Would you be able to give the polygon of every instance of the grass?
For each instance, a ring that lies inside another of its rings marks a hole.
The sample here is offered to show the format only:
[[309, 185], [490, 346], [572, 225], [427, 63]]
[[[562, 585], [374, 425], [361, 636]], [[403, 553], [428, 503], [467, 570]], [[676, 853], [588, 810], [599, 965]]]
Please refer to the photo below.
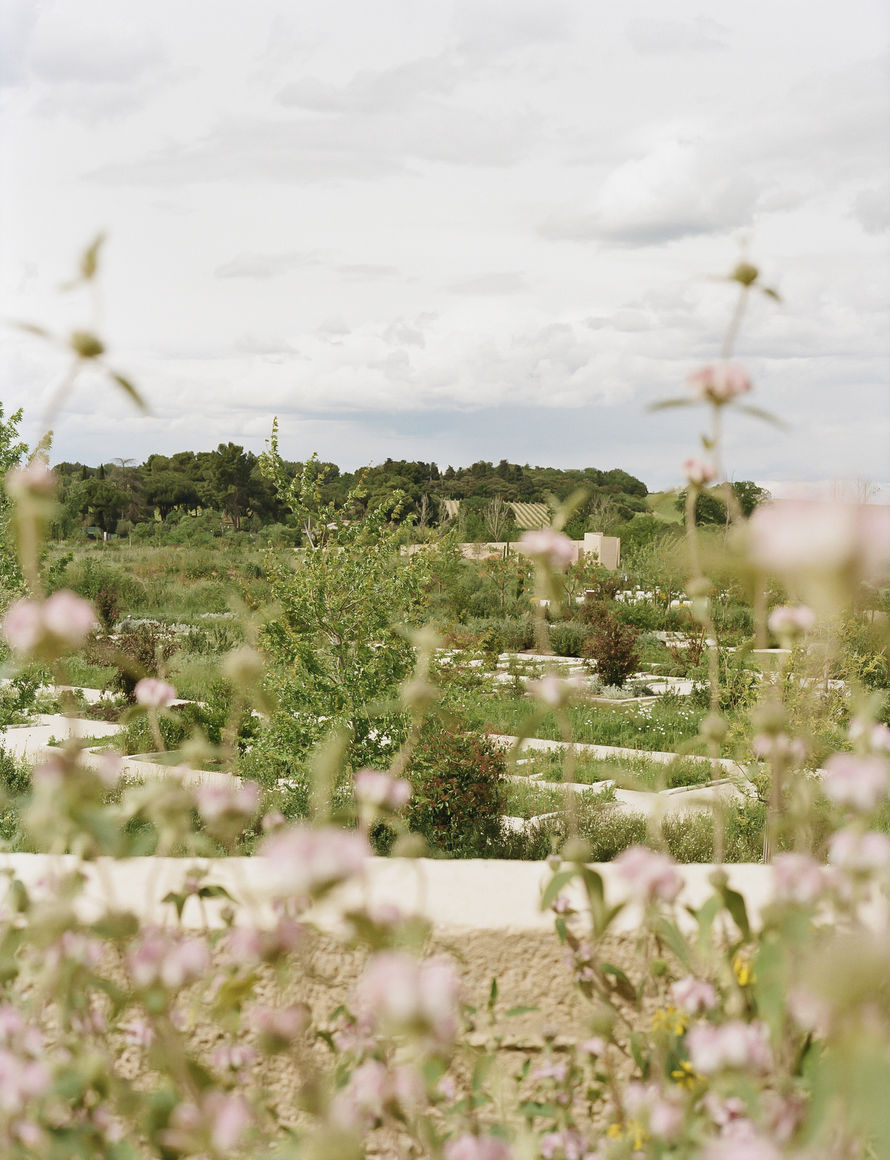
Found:
[[[572, 737], [575, 742], [672, 752], [695, 738], [706, 711], [673, 698], [661, 698], [650, 705], [582, 704], [568, 708], [567, 714]], [[459, 719], [464, 728], [513, 735], [521, 731], [534, 709], [528, 698], [499, 694], [487, 696], [464, 690], [449, 706]], [[546, 713], [533, 732], [540, 739], [563, 740], [561, 724], [553, 713]]]
[[674, 524], [682, 524], [683, 520], [682, 514], [677, 510], [676, 505], [677, 491], [668, 490], [660, 492], [650, 492], [646, 499], [648, 509], [660, 519], [667, 523]]
[[[594, 785], [604, 780], [613, 779], [620, 788], [658, 791], [667, 788], [705, 784], [710, 780], [711, 773], [708, 765], [681, 758], [669, 764], [658, 763], [642, 756], [629, 758], [593, 758], [578, 752], [575, 765], [571, 772], [570, 780], [577, 783]], [[564, 753], [525, 750], [513, 772], [520, 776], [540, 775], [542, 781], [561, 782], [565, 776], [566, 757]]]

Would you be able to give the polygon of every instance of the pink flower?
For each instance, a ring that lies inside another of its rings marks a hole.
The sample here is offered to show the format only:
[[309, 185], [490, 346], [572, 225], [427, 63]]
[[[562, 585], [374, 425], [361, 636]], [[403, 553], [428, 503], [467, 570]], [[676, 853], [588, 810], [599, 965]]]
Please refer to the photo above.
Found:
[[94, 611], [90, 603], [69, 590], [63, 589], [54, 593], [45, 602], [43, 610], [43, 620], [46, 631], [64, 644], [73, 648], [80, 647], [98, 626]]
[[560, 1157], [564, 1160], [596, 1160], [596, 1153], [589, 1149], [587, 1141], [580, 1132], [570, 1129], [546, 1133], [539, 1141], [539, 1151], [543, 1160], [556, 1160]]
[[128, 963], [133, 981], [137, 988], [144, 989], [159, 984], [170, 990], [177, 990], [205, 974], [211, 967], [210, 953], [203, 939], [181, 939], [159, 930], [148, 930], [128, 955]]
[[769, 758], [790, 761], [795, 764], [801, 764], [806, 758], [808, 754], [807, 746], [804, 740], [800, 738], [792, 738], [781, 732], [780, 734], [757, 734], [752, 739], [752, 751], [756, 757], [763, 759]]
[[829, 844], [829, 859], [833, 865], [849, 873], [858, 874], [869, 874], [883, 870], [890, 866], [890, 839], [884, 834], [874, 831], [861, 832], [857, 827], [847, 827], [836, 832], [832, 837]]
[[811, 857], [802, 854], [790, 852], [777, 854], [773, 860], [773, 889], [777, 901], [798, 905], [810, 905], [820, 898], [826, 886], [825, 876], [823, 867]]
[[528, 682], [527, 689], [531, 696], [550, 708], [558, 709], [564, 706], [584, 692], [585, 686], [583, 679], [576, 677], [565, 679], [558, 677], [553, 674], [546, 674], [539, 680], [532, 680]]
[[42, 614], [42, 607], [38, 602], [28, 599], [21, 599], [11, 604], [3, 618], [3, 634], [10, 647], [16, 652], [27, 655], [33, 652], [43, 637], [44, 629]]
[[23, 468], [14, 468], [7, 472], [5, 479], [5, 489], [10, 496], [16, 499], [21, 499], [27, 495], [38, 497], [48, 497], [55, 494], [57, 482], [56, 474], [49, 469], [46, 462], [38, 456], [34, 458]]
[[672, 861], [668, 856], [641, 846], [633, 846], [628, 848], [614, 860], [614, 867], [629, 886], [631, 894], [642, 901], [651, 902], [657, 900], [669, 903], [673, 902], [683, 887], [683, 879]]
[[519, 541], [520, 549], [533, 558], [546, 563], [554, 570], [561, 571], [575, 562], [576, 546], [565, 534], [550, 527], [543, 527], [535, 530], [524, 532]]
[[222, 818], [234, 820], [246, 820], [254, 816], [259, 806], [260, 790], [256, 782], [243, 781], [239, 784], [216, 784], [206, 783], [199, 786], [196, 791], [196, 801], [198, 812], [206, 823], [213, 823]]
[[496, 1137], [464, 1134], [445, 1144], [444, 1155], [444, 1160], [511, 1160], [513, 1153], [505, 1141]]
[[716, 471], [712, 465], [699, 459], [691, 458], [683, 462], [683, 472], [689, 484], [700, 487], [712, 482], [716, 476]]
[[726, 1069], [746, 1070], [764, 1074], [771, 1066], [772, 1054], [769, 1044], [768, 1030], [764, 1023], [746, 1023], [739, 1020], [733, 1020], [721, 1025], [700, 1022], [690, 1029], [686, 1037], [686, 1045], [693, 1068], [702, 1075], [712, 1075]]
[[412, 792], [410, 782], [401, 778], [394, 778], [388, 773], [366, 768], [356, 772], [354, 779], [356, 800], [364, 805], [396, 812], [407, 804]]
[[703, 1160], [781, 1160], [781, 1152], [771, 1141], [752, 1128], [739, 1135], [722, 1135], [719, 1139], [708, 1144], [701, 1156]]
[[890, 765], [884, 758], [876, 756], [859, 756], [852, 754], [838, 753], [831, 756], [825, 764], [823, 774], [823, 785], [826, 796], [835, 803], [866, 812], [874, 809], [887, 795], [890, 790]]
[[363, 871], [366, 859], [371, 855], [367, 839], [360, 834], [335, 827], [313, 828], [303, 824], [272, 833], [263, 841], [258, 854], [267, 858], [283, 872], [287, 888], [301, 899], [327, 889]]
[[684, 1115], [682, 1107], [676, 1100], [676, 1093], [672, 1093], [673, 1098], [666, 1097], [655, 1083], [646, 1084], [633, 1082], [626, 1087], [625, 1106], [633, 1119], [645, 1123], [653, 1136], [669, 1140], [676, 1138], [682, 1130]]
[[751, 383], [746, 371], [739, 365], [723, 363], [715, 365], [706, 365], [689, 375], [688, 380], [693, 397], [699, 400], [721, 405], [728, 403], [751, 390]]
[[298, 1006], [278, 1007], [254, 1006], [250, 1014], [250, 1021], [253, 1028], [266, 1043], [267, 1049], [280, 1050], [304, 1033], [308, 1024], [306, 1008]]
[[16, 652], [27, 655], [46, 649], [56, 652], [60, 649], [80, 647], [97, 625], [92, 605], [69, 590], [59, 590], [42, 603], [28, 599], [17, 600], [8, 608], [3, 621], [3, 633], [9, 645]]
[[408, 1031], [430, 1034], [440, 1042], [452, 1040], [457, 1030], [458, 977], [451, 962], [439, 957], [422, 962], [401, 951], [383, 951], [372, 957], [356, 987], [356, 999], [359, 1010], [392, 1032], [401, 1033]]
[[832, 573], [847, 569], [864, 579], [880, 579], [890, 563], [890, 508], [880, 505], [859, 505], [813, 500], [782, 500], [759, 505], [751, 515], [748, 525], [751, 559], [762, 569], [784, 575], [799, 573]]
[[890, 727], [882, 723], [874, 723], [860, 717], [855, 717], [850, 721], [849, 732], [850, 739], [856, 741], [863, 737], [869, 750], [890, 751]]
[[815, 613], [808, 607], [804, 605], [794, 606], [778, 606], [771, 611], [768, 618], [768, 627], [773, 634], [781, 639], [794, 639], [811, 631], [815, 624]]
[[134, 696], [137, 704], [149, 708], [163, 709], [170, 707], [177, 698], [177, 692], [174, 686], [158, 678], [143, 678], [135, 685]]
[[717, 1006], [718, 998], [716, 990], [710, 982], [690, 976], [680, 979], [673, 983], [670, 989], [671, 999], [675, 1007], [689, 1015], [696, 1015], [713, 1009]]

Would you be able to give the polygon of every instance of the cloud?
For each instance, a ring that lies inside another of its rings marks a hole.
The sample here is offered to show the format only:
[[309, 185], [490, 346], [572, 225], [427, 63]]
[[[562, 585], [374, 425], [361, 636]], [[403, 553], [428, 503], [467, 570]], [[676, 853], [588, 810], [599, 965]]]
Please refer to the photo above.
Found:
[[28, 77], [26, 63], [29, 44], [38, 20], [39, 8], [30, 0], [4, 0], [0, 7], [0, 87], [18, 85]]
[[219, 279], [238, 278], [266, 279], [283, 275], [295, 270], [319, 264], [320, 258], [316, 251], [289, 251], [289, 252], [265, 254], [255, 253], [242, 253], [214, 269], [214, 277]]
[[477, 295], [508, 295], [518, 293], [528, 289], [527, 284], [522, 274], [515, 271], [504, 271], [484, 274], [450, 285], [448, 288], [451, 293]]
[[551, 240], [584, 241], [596, 240], [621, 245], [652, 245], [720, 231], [727, 232], [749, 224], [757, 202], [758, 184], [743, 172], [722, 166], [722, 156], [710, 153], [702, 142], [668, 138], [659, 142], [644, 155], [630, 159], [612, 170], [602, 183], [592, 209], [583, 213], [569, 208], [552, 214], [539, 224], [540, 235]]
[[890, 227], [890, 180], [881, 186], [861, 190], [855, 197], [851, 213], [867, 234], [874, 235], [885, 233]]
[[637, 19], [629, 21], [626, 27], [627, 38], [636, 51], [643, 55], [668, 55], [704, 52], [725, 51], [730, 45], [730, 30], [724, 25], [708, 17], [698, 16], [690, 20], [660, 19]]

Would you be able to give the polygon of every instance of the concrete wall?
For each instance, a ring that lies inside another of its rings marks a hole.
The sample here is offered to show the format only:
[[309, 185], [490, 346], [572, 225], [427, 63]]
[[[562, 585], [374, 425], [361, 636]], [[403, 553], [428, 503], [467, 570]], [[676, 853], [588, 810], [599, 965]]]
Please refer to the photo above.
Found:
[[[620, 564], [620, 538], [607, 536], [601, 533], [587, 532], [582, 541], [574, 541], [574, 563], [583, 555], [591, 555], [607, 569], [616, 570]], [[458, 546], [465, 559], [485, 559], [501, 557], [511, 552], [524, 555], [524, 548], [521, 540], [510, 542], [462, 543]]]

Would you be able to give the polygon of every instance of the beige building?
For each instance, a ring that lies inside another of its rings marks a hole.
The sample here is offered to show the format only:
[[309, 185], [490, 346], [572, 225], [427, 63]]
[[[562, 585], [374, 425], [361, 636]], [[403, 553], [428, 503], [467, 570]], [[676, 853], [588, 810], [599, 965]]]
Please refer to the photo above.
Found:
[[[620, 538], [609, 536], [599, 533], [587, 532], [582, 541], [574, 541], [574, 563], [582, 556], [590, 555], [605, 568], [615, 571], [620, 565]], [[510, 542], [463, 543], [458, 546], [466, 559], [486, 559], [500, 556], [504, 557], [511, 552], [523, 553], [524, 549], [521, 540]]]

